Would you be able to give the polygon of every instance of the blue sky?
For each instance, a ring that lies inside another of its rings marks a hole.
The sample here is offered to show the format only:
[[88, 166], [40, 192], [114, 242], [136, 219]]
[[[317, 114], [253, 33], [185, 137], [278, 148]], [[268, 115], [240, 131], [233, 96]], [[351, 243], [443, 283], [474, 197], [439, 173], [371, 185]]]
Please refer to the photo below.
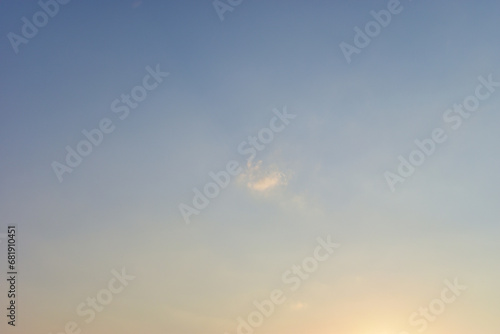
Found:
[[[59, 12], [16, 54], [6, 35], [21, 34], [22, 17], [30, 19], [40, 8], [36, 1], [0, 1], [1, 42], [0, 121], [0, 205], [2, 234], [8, 224], [18, 224], [21, 266], [19, 332], [58, 333], [70, 319], [83, 323], [75, 312], [76, 305], [106, 286], [111, 270], [124, 267], [137, 277], [91, 324], [82, 325], [83, 333], [236, 333], [237, 317], [250, 313], [254, 299], [262, 299], [280, 284], [281, 273], [311, 253], [318, 237], [331, 235], [342, 247], [255, 333], [328, 333], [367, 334], [418, 333], [407, 321], [409, 314], [439, 295], [443, 280], [458, 277], [469, 289], [426, 330], [428, 334], [448, 332], [496, 334], [499, 326], [494, 310], [498, 308], [498, 186], [498, 92], [493, 93], [456, 132], [443, 122], [443, 112], [473, 94], [481, 76], [499, 80], [498, 2], [438, 1], [401, 1], [404, 10], [348, 64], [338, 44], [353, 43], [355, 26], [362, 27], [372, 19], [369, 11], [387, 9], [387, 1], [244, 1], [220, 20], [210, 1], [73, 1], [59, 7]], [[179, 203], [191, 204], [194, 186], [200, 189], [211, 180], [208, 173], [223, 170], [229, 160], [237, 160], [244, 170], [187, 226], [178, 210]], [[383, 173], [397, 170], [399, 154], [407, 157], [415, 148], [414, 139], [422, 139], [441, 126], [450, 137], [393, 193], [388, 186]], [[84, 137], [81, 131], [95, 129], [103, 118], [111, 119], [116, 128], [60, 183], [51, 166], [54, 161], [64, 163], [67, 145], [75, 148]], [[297, 117], [249, 164], [237, 151], [239, 144], [269, 125], [274, 111], [285, 108]], [[124, 121], [111, 111], [111, 102], [141, 84], [149, 66], [170, 73]]]

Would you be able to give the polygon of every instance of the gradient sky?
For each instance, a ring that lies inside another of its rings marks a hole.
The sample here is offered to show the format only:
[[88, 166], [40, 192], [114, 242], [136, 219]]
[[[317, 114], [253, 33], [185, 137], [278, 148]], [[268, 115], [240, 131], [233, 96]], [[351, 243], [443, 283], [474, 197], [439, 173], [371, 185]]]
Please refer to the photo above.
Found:
[[[269, 318], [255, 334], [378, 334], [419, 333], [408, 322], [409, 315], [439, 296], [444, 280], [457, 278], [469, 288], [428, 327], [425, 334], [498, 334], [500, 299], [499, 192], [498, 159], [500, 88], [456, 131], [449, 130], [442, 117], [444, 111], [474, 92], [480, 75], [500, 80], [499, 7], [498, 1], [401, 1], [404, 10], [348, 65], [338, 45], [343, 41], [353, 44], [355, 26], [363, 27], [371, 18], [370, 11], [387, 8], [387, 1], [244, 1], [221, 21], [210, 1], [111, 0], [102, 2], [70, 1], [16, 54], [7, 37], [8, 32], [20, 33], [23, 16], [30, 18], [40, 9], [36, 1], [0, 1], [1, 34], [0, 53], [0, 183], [0, 233], [6, 233], [7, 225], [18, 224], [19, 268], [18, 327], [7, 326], [2, 312], [1, 333], [60, 333], [69, 320], [78, 322], [84, 334], [235, 334], [238, 316], [244, 317], [254, 310], [253, 301], [265, 299], [274, 288], [287, 289], [281, 280], [282, 273], [311, 254], [319, 237], [330, 236], [342, 246]], [[178, 209], [179, 203], [190, 203], [194, 187], [202, 188], [210, 180], [209, 172], [223, 170], [229, 160], [237, 160], [246, 170], [186, 226]], [[414, 140], [426, 137], [437, 127], [445, 128], [450, 138], [393, 193], [385, 182], [384, 171], [396, 171], [399, 155], [408, 156], [415, 147]], [[53, 161], [64, 162], [66, 145], [74, 147], [84, 138], [80, 131], [94, 129], [102, 118], [111, 118], [116, 127], [61, 184], [50, 167]], [[113, 269], [124, 268], [137, 278], [88, 325], [75, 313], [76, 306], [106, 287]], [[147, 66], [157, 66], [171, 74], [122, 122], [110, 109], [111, 102], [142, 82]], [[268, 125], [274, 110], [285, 108], [297, 116], [248, 166], [237, 145]], [[2, 310], [7, 303], [4, 278], [0, 290]], [[2, 242], [1, 265], [5, 269], [5, 250]]]

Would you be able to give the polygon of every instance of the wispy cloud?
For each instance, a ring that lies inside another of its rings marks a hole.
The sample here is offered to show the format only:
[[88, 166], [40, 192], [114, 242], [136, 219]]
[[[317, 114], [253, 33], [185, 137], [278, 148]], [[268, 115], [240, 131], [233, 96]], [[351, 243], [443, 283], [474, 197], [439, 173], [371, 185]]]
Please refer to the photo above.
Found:
[[291, 173], [282, 171], [275, 165], [271, 165], [268, 167], [263, 167], [262, 160], [255, 163], [250, 162], [247, 164], [247, 168], [239, 177], [239, 182], [247, 187], [247, 188], [257, 192], [268, 192], [280, 186], [287, 186]]

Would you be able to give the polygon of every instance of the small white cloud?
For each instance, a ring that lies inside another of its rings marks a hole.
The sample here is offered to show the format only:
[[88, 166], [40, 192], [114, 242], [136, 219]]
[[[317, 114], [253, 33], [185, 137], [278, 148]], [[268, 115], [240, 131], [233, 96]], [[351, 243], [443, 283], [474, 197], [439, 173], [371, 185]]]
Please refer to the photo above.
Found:
[[247, 165], [247, 169], [239, 176], [239, 182], [245, 184], [247, 188], [259, 192], [266, 192], [276, 188], [280, 186], [286, 186], [288, 183], [289, 175], [279, 170], [277, 166], [273, 165], [265, 169], [262, 165], [262, 161], [259, 161], [253, 165], [250, 161]]

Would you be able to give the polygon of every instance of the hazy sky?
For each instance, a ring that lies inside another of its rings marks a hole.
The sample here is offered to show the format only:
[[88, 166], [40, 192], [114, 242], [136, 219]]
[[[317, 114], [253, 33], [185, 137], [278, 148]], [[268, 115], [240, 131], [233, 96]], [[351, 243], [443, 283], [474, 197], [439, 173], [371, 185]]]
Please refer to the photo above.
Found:
[[[245, 318], [255, 310], [254, 301], [267, 300], [274, 289], [283, 290], [287, 299], [253, 332], [264, 334], [412, 334], [498, 334], [500, 300], [498, 174], [500, 88], [483, 80], [500, 81], [498, 2], [402, 0], [387, 26], [348, 62], [339, 45], [344, 42], [355, 47], [355, 31], [374, 19], [369, 11], [387, 10], [389, 1], [241, 1], [221, 1], [232, 9], [224, 12], [222, 21], [211, 1], [74, 1], [59, 6], [36, 33], [26, 26], [41, 7], [35, 1], [1, 1], [0, 124], [0, 233], [6, 233], [8, 225], [18, 225], [18, 310], [16, 327], [9, 326], [2, 312], [1, 330], [8, 333], [63, 334], [65, 325], [73, 320], [86, 334], [236, 334], [239, 317]], [[434, 129], [443, 129], [446, 140], [392, 192], [384, 173], [397, 173], [400, 156], [408, 160], [417, 140], [431, 138]], [[135, 277], [89, 324], [76, 310], [79, 305], [108, 287], [113, 272], [123, 269]], [[320, 237], [341, 244], [294, 292], [281, 276], [314, 253]], [[408, 319], [422, 307], [428, 307], [455, 278], [468, 288], [423, 330]], [[202, 191], [214, 172], [224, 171], [231, 160], [242, 170], [200, 211], [193, 206], [194, 188]], [[53, 162], [66, 166], [67, 147], [75, 151], [87, 132], [102, 127], [90, 153], [59, 181]], [[444, 116], [449, 109], [475, 95], [478, 91], [491, 94], [454, 130]], [[268, 135], [271, 123], [280, 128], [251, 161], [241, 151], [252, 146], [249, 136]], [[182, 203], [197, 211], [187, 225], [178, 207]], [[0, 304], [6, 308], [5, 269], [1, 269]], [[1, 240], [1, 267], [5, 268], [5, 240]], [[132, 95], [142, 97], [139, 103], [125, 101]], [[281, 121], [284, 112], [295, 116]]]

